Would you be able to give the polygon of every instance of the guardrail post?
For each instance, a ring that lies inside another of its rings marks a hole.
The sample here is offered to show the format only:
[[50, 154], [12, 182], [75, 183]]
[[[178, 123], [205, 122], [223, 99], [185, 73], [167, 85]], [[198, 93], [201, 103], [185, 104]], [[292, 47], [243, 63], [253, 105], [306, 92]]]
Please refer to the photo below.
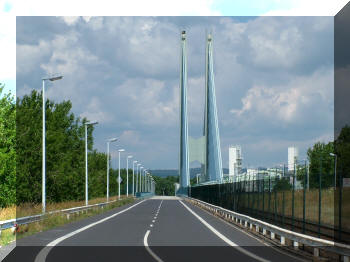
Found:
[[70, 214], [67, 214], [66, 216], [69, 221], [70, 218]]
[[282, 236], [280, 238], [281, 245], [285, 245], [285, 238], [286, 237]]
[[1, 238], [2, 227], [0, 224], [0, 236]]
[[313, 254], [315, 257], [319, 257], [319, 248], [316, 248], [316, 246], [313, 250]]
[[298, 249], [299, 245], [300, 244], [296, 241], [293, 241], [293, 245], [294, 249]]
[[273, 241], [275, 238], [275, 233], [274, 232], [270, 232], [270, 236]]
[[247, 227], [247, 222], [246, 220], [244, 226]]
[[260, 226], [256, 225], [256, 232], [259, 232], [259, 227]]
[[266, 235], [266, 230], [267, 229], [263, 228], [263, 235]]
[[344, 262], [350, 262], [349, 257], [350, 256], [344, 256], [343, 259]]
[[250, 230], [252, 230], [253, 225], [254, 224], [250, 223]]

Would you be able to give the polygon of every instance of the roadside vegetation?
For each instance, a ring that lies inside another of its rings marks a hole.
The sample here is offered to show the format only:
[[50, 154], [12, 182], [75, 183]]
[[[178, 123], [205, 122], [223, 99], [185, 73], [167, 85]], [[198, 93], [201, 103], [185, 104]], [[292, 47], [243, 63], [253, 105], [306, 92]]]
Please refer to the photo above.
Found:
[[[33, 234], [51, 229], [69, 223], [81, 220], [88, 217], [103, 213], [114, 208], [118, 207], [134, 202], [134, 197], [128, 197], [124, 196], [118, 201], [112, 202], [105, 206], [103, 209], [98, 207], [90, 209], [85, 212], [73, 213], [68, 216], [65, 214], [57, 214], [47, 215], [45, 219], [39, 222], [32, 223], [25, 225], [19, 225], [15, 230], [11, 229], [3, 230], [1, 234], [0, 241], [0, 247], [8, 244], [16, 239], [19, 239]], [[84, 204], [77, 202], [71, 202], [69, 203], [65, 203], [59, 206], [55, 205], [50, 205], [50, 208], [58, 208], [52, 210], [57, 210], [77, 206], [81, 206]], [[105, 198], [102, 202], [101, 199], [94, 199], [90, 204], [105, 202]], [[116, 200], [116, 197], [114, 197], [109, 200]], [[25, 209], [29, 210], [33, 211], [33, 209]]]
[[[29, 94], [16, 99], [10, 94], [2, 94], [4, 86], [0, 84], [0, 209], [0, 218], [13, 216], [15, 208], [18, 217], [25, 213], [28, 206], [35, 211], [41, 203], [42, 177], [42, 93], [34, 90]], [[69, 100], [57, 103], [48, 99], [45, 104], [46, 110], [46, 179], [47, 203], [53, 205], [53, 210], [56, 206], [69, 205], [70, 201], [77, 202], [85, 200], [85, 130], [84, 125], [89, 120], [75, 115], [71, 111], [72, 105]], [[106, 197], [107, 172], [106, 167], [107, 155], [93, 148], [93, 126], [89, 126], [88, 134], [89, 192], [89, 198], [94, 199]], [[116, 195], [118, 191], [117, 170], [110, 169], [110, 195]], [[126, 169], [121, 169], [121, 194], [126, 194]], [[131, 189], [131, 179], [129, 179], [129, 189]], [[133, 171], [129, 169], [129, 177]]]
[[153, 176], [155, 180], [156, 184], [155, 190], [155, 194], [157, 195], [174, 196], [175, 194], [175, 183], [179, 183], [179, 177], [177, 176], [169, 176], [165, 177]]
[[[34, 90], [29, 94], [16, 98], [10, 93], [3, 93], [4, 85], [0, 83], [0, 221], [26, 216], [42, 213], [41, 199], [42, 165], [42, 93]], [[85, 131], [84, 124], [90, 120], [75, 115], [71, 112], [72, 104], [69, 100], [58, 103], [48, 99], [45, 104], [46, 110], [46, 168], [47, 212], [85, 205]], [[106, 202], [107, 171], [106, 167], [107, 155], [93, 148], [93, 126], [89, 126], [88, 133], [89, 193], [89, 204]], [[16, 235], [20, 237], [41, 231], [102, 212], [102, 210], [92, 210], [85, 214], [76, 215], [69, 219], [59, 215], [53, 215], [44, 221], [19, 227]], [[118, 190], [118, 170], [110, 169], [110, 200], [115, 200]], [[15, 236], [11, 230], [2, 230], [0, 240], [0, 246], [15, 240]], [[126, 169], [121, 169], [121, 195], [126, 194]], [[121, 201], [117, 201], [108, 205], [108, 209], [113, 208], [134, 201], [132, 197]], [[129, 192], [132, 192], [131, 185], [133, 179], [129, 179]], [[133, 170], [128, 169], [130, 178]]]

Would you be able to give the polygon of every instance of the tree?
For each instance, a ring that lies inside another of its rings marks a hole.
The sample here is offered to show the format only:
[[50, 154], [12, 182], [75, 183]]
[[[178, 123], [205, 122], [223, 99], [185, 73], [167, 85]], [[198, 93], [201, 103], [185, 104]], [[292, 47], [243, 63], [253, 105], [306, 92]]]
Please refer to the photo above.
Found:
[[155, 191], [156, 195], [163, 195], [174, 196], [175, 194], [175, 186], [174, 184], [179, 182], [179, 177], [172, 176], [168, 176], [164, 178], [158, 176], [154, 176], [154, 177], [156, 184]]
[[[45, 103], [46, 109], [46, 182], [47, 202], [55, 202], [71, 200], [83, 200], [85, 197], [85, 133], [84, 123], [88, 120], [77, 117], [71, 112], [72, 105], [70, 101], [64, 101], [60, 103], [55, 103], [47, 99]], [[41, 203], [42, 161], [42, 94], [34, 90], [30, 94], [17, 99], [17, 113], [16, 117], [17, 133], [16, 149], [17, 155], [17, 204], [25, 202], [37, 203]], [[93, 144], [93, 136], [92, 138], [93, 127], [88, 127], [88, 146], [91, 151]], [[100, 155], [93, 155], [100, 158]]]
[[313, 147], [308, 149], [307, 154], [310, 165], [309, 170], [309, 178], [310, 188], [319, 188], [319, 176], [321, 173], [321, 187], [323, 188], [330, 187], [334, 185], [334, 163], [333, 157], [329, 154], [334, 152], [334, 143], [330, 142], [326, 144], [325, 143], [317, 142]]
[[5, 207], [14, 204], [16, 200], [16, 152], [15, 148], [16, 140], [16, 107], [14, 98], [11, 93], [3, 94], [4, 85], [0, 83], [0, 151], [0, 207]]
[[342, 129], [338, 137], [335, 141], [335, 152], [337, 155], [337, 162], [338, 160], [337, 166], [337, 170], [338, 174], [340, 174], [344, 177], [350, 177], [350, 126], [346, 125]]

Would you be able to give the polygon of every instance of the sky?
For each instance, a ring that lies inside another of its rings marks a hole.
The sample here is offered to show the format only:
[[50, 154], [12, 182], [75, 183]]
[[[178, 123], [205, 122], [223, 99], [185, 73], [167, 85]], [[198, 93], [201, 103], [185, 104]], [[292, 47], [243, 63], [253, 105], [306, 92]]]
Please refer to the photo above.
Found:
[[[312, 9], [312, 3], [306, 6], [300, 1], [250, 1], [238, 2], [233, 6], [230, 1], [195, 1], [180, 1], [164, 10], [163, 1], [154, 1], [136, 11], [132, 8], [136, 1], [125, 1], [114, 10], [105, 0], [99, 7], [85, 6], [71, 4], [69, 10], [64, 6], [69, 4], [67, 0], [50, 6], [44, 1], [0, 1], [0, 23], [9, 25], [0, 29], [1, 55], [11, 62], [0, 67], [0, 76], [8, 89], [20, 96], [34, 89], [41, 90], [41, 76], [53, 73], [63, 73], [64, 79], [47, 86], [47, 97], [58, 102], [69, 99], [73, 102], [73, 112], [80, 116], [100, 121], [94, 132], [96, 149], [106, 151], [106, 138], [119, 137], [119, 142], [112, 149], [115, 164], [115, 149], [123, 147], [147, 168], [178, 168], [179, 122], [179, 91], [180, 31], [186, 29], [188, 36], [188, 65], [189, 133], [196, 138], [202, 134], [204, 102], [204, 61], [206, 31], [212, 31], [214, 38], [214, 66], [223, 167], [228, 167], [228, 145], [238, 144], [242, 146], [244, 166], [271, 166], [287, 161], [287, 146], [298, 145], [301, 157], [305, 157], [306, 149], [317, 141], [330, 141], [333, 135], [333, 17], [345, 3], [341, 1], [327, 2], [317, 1], [318, 9]], [[89, 15], [186, 15], [186, 17], [93, 17]], [[61, 14], [68, 15], [87, 15], [83, 17], [52, 17]], [[298, 17], [294, 15], [329, 15], [325, 17]], [[153, 2], [158, 4], [158, 9], [151, 9]], [[290, 17], [272, 17], [268, 15], [287, 15]], [[222, 17], [217, 15], [235, 15], [236, 17]], [[238, 17], [236, 15], [248, 15], [254, 17]], [[43, 14], [51, 17], [36, 17]], [[17, 22], [17, 32], [13, 29]]]

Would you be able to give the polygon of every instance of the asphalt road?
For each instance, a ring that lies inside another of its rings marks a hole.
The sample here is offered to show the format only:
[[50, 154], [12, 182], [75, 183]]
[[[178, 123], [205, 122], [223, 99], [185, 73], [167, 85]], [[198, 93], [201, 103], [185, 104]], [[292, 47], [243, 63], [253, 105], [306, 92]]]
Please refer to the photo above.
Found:
[[278, 251], [274, 248], [268, 246], [244, 232], [183, 200], [155, 198], [137, 202], [129, 205], [111, 210], [105, 213], [63, 226], [55, 229], [40, 233], [18, 240], [16, 248], [6, 257], [4, 261], [33, 261], [37, 262], [48, 261], [99, 261], [162, 261], [166, 262], [177, 261], [271, 261], [301, 261], [289, 255]]

